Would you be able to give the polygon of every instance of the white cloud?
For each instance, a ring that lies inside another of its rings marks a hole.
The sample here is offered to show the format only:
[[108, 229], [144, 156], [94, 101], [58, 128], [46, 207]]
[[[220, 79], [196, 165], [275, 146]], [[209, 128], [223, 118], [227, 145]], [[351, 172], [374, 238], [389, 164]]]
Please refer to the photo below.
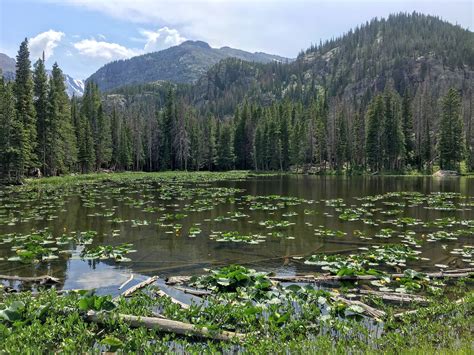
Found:
[[102, 41], [98, 41], [94, 39], [85, 39], [78, 42], [74, 43], [74, 47], [78, 50], [80, 54], [90, 57], [103, 59], [110, 60], [123, 59], [131, 57], [137, 55], [141, 53], [141, 51], [124, 47], [120, 44]]
[[187, 39], [179, 34], [178, 30], [169, 28], [165, 26], [165, 27], [158, 29], [157, 31], [141, 30], [141, 34], [146, 38], [146, 43], [144, 47], [145, 52], [150, 52], [162, 50], [168, 48], [172, 46], [178, 45]]
[[58, 31], [51, 30], [41, 33], [34, 37], [29, 40], [29, 47], [32, 58], [40, 58], [44, 52], [45, 58], [46, 60], [52, 56], [54, 52], [54, 48], [56, 48], [61, 40], [65, 35], [64, 33]]

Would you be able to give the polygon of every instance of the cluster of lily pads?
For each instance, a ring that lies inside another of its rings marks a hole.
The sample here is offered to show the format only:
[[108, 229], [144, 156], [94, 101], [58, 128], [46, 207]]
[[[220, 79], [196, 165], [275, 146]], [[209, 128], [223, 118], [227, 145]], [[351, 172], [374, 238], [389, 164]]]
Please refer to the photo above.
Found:
[[[474, 233], [474, 220], [460, 217], [462, 212], [468, 215], [474, 204], [473, 198], [456, 193], [390, 192], [383, 194], [346, 199], [338, 198], [315, 200], [283, 195], [248, 195], [243, 188], [227, 187], [215, 183], [227, 180], [245, 180], [249, 173], [239, 172], [209, 174], [163, 173], [123, 178], [112, 176], [98, 180], [82, 181], [56, 186], [52, 184], [29, 184], [19, 187], [8, 187], [0, 191], [0, 243], [11, 244], [9, 253], [4, 247], [0, 256], [11, 261], [38, 262], [48, 262], [57, 258], [78, 252], [84, 257], [104, 258], [107, 254], [117, 261], [129, 260], [124, 255], [113, 257], [120, 254], [119, 247], [100, 244], [95, 231], [63, 232], [57, 235], [44, 226], [52, 226], [65, 210], [66, 203], [79, 200], [81, 211], [80, 218], [100, 222], [105, 221], [110, 224], [112, 237], [120, 237], [124, 231], [119, 225], [128, 225], [139, 231], [154, 229], [174, 237], [209, 238], [214, 241], [258, 245], [276, 238], [292, 239], [312, 236], [326, 240], [331, 238], [339, 240], [348, 238], [366, 243], [372, 241], [383, 245], [387, 243], [419, 249], [427, 242], [441, 242], [446, 254], [460, 257], [458, 261], [472, 265], [472, 245], [468, 240]], [[411, 210], [415, 207], [438, 211], [440, 218], [432, 220], [423, 220], [419, 214], [413, 215]], [[122, 209], [139, 213], [139, 217], [125, 218]], [[359, 247], [361, 253], [368, 249], [375, 249], [377, 245]], [[24, 233], [23, 225], [33, 226], [30, 233]], [[241, 227], [244, 223], [250, 226], [243, 232]], [[215, 213], [216, 208], [221, 208], [225, 212]], [[196, 224], [196, 215], [203, 218]], [[71, 226], [64, 225], [65, 231]]]

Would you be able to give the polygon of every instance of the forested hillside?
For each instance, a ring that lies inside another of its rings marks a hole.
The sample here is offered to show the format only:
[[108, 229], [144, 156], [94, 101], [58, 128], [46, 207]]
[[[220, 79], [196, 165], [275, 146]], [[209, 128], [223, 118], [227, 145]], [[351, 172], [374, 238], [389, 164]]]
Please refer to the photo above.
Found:
[[311, 47], [291, 63], [254, 63], [232, 58], [225, 59], [212, 67], [193, 85], [179, 85], [163, 81], [145, 84], [124, 86], [102, 96], [94, 81], [88, 81], [83, 99], [74, 98], [69, 102], [57, 80], [44, 80], [40, 61], [31, 74], [26, 42], [22, 44], [17, 60], [17, 78], [14, 84], [2, 84], [2, 130], [7, 133], [0, 144], [2, 176], [16, 181], [37, 166], [44, 174], [53, 175], [77, 171], [85, 172], [103, 169], [156, 171], [170, 169], [217, 170], [240, 169], [309, 171], [313, 173], [341, 172], [400, 173], [416, 170], [430, 174], [434, 166], [457, 171], [464, 161], [468, 170], [474, 170], [473, 94], [474, 80], [474, 33], [436, 18], [415, 13], [393, 15], [387, 19], [373, 20], [339, 38]]
[[272, 61], [286, 63], [291, 59], [264, 53], [252, 53], [228, 47], [212, 48], [207, 43], [200, 41], [186, 41], [179, 45], [160, 51], [137, 56], [129, 59], [116, 61], [105, 65], [89, 77], [88, 81], [94, 81], [102, 91], [106, 91], [130, 84], [143, 84], [159, 80], [170, 81], [176, 83], [192, 83], [196, 81], [213, 65], [226, 58], [232, 57], [252, 62], [268, 63]]

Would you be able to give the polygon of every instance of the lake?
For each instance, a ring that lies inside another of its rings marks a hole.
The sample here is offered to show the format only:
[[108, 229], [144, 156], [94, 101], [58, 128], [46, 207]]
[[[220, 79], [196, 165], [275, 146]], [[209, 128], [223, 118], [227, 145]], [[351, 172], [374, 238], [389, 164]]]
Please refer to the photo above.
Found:
[[[63, 186], [45, 185], [0, 190], [0, 274], [27, 276], [49, 274], [63, 279], [63, 288], [97, 288], [103, 292], [117, 293], [117, 287], [133, 273], [138, 279], [150, 275], [162, 276], [201, 274], [205, 269], [234, 263], [279, 274], [309, 273], [322, 270], [308, 261], [311, 255], [342, 254], [369, 252], [375, 247], [394, 243], [408, 246], [420, 252], [418, 260], [407, 260], [406, 266], [421, 271], [436, 271], [446, 267], [459, 268], [472, 266], [474, 223], [474, 178], [392, 177], [376, 176], [372, 177], [310, 176], [299, 175], [227, 176], [223, 180], [215, 179], [175, 178], [169, 173], [165, 179], [108, 180]], [[105, 256], [98, 246], [119, 246], [130, 243], [114, 254]], [[200, 173], [190, 173], [185, 176], [198, 176]]]

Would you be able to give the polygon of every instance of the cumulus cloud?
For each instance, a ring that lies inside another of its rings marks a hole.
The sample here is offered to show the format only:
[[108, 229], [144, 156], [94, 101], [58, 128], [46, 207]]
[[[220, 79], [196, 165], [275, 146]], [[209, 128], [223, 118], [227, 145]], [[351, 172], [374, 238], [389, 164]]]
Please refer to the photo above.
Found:
[[41, 58], [44, 50], [45, 59], [47, 60], [54, 54], [54, 50], [58, 45], [61, 40], [65, 35], [64, 33], [59, 31], [50, 30], [45, 32], [41, 33], [34, 37], [29, 40], [29, 48], [32, 58]]
[[168, 48], [172, 46], [178, 45], [186, 40], [186, 38], [180, 35], [180, 33], [175, 29], [169, 28], [165, 26], [157, 30], [158, 31], [141, 30], [141, 34], [146, 38], [146, 43], [144, 47], [145, 52], [150, 52], [157, 51]]
[[74, 47], [78, 50], [80, 54], [90, 57], [103, 59], [110, 60], [123, 59], [131, 57], [140, 53], [139, 51], [132, 49], [126, 47], [116, 43], [107, 42], [103, 41], [98, 41], [94, 39], [85, 39], [78, 42], [74, 43]]

